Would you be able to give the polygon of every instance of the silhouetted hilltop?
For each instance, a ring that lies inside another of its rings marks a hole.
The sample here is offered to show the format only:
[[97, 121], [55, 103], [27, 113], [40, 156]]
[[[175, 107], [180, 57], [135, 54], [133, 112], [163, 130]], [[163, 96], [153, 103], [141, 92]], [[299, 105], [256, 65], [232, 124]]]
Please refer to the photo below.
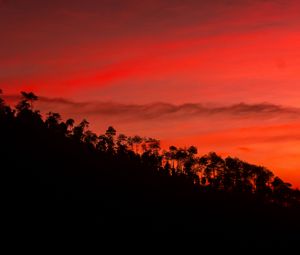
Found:
[[0, 98], [0, 137], [1, 177], [7, 212], [7, 223], [15, 228], [27, 227], [41, 229], [76, 229], [81, 228], [99, 231], [171, 231], [178, 232], [191, 231], [206, 235], [214, 233], [223, 233], [230, 238], [245, 236], [260, 237], [299, 237], [300, 193], [264, 167], [253, 165], [236, 158], [228, 157], [224, 159], [213, 152], [202, 156], [197, 155], [197, 147], [181, 148], [171, 146], [168, 151], [162, 151], [158, 140], [139, 136], [129, 137], [123, 134], [118, 134], [113, 127], [109, 127], [104, 134], [98, 135], [88, 129], [89, 123], [85, 120], [77, 124], [71, 118], [63, 122], [59, 113], [50, 112], [43, 118], [39, 112], [34, 109], [34, 102], [39, 98], [32, 93], [22, 92], [22, 99], [13, 109]]

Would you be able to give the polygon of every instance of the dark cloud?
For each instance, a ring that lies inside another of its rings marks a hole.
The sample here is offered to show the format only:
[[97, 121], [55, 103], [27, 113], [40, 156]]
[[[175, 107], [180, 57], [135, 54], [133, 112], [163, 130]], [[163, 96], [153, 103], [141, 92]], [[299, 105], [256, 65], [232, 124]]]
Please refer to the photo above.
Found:
[[243, 152], [250, 152], [253, 150], [251, 148], [247, 147], [238, 147], [237, 149]]
[[243, 103], [226, 106], [207, 107], [199, 103], [190, 103], [178, 105], [167, 103], [160, 103], [162, 102], [147, 104], [122, 104], [111, 102], [101, 102], [77, 103], [61, 99], [54, 99], [53, 101], [43, 98], [44, 102], [52, 104], [62, 104], [68, 107], [77, 108], [88, 114], [107, 115], [126, 117], [135, 117], [142, 120], [147, 120], [163, 118], [172, 118], [179, 117], [183, 118], [198, 117], [221, 116], [222, 115], [235, 117], [239, 118], [244, 117], [258, 117], [269, 118], [285, 116], [286, 117], [300, 117], [300, 109], [285, 107], [278, 105], [265, 103], [257, 104], [249, 104]]
[[[121, 120], [132, 119], [139, 121], [166, 119], [182, 119], [214, 117], [223, 118], [221, 117], [229, 118], [227, 117], [240, 119], [247, 118], [262, 119], [279, 118], [287, 118], [296, 119], [300, 118], [300, 109], [267, 103], [253, 104], [240, 103], [227, 106], [206, 106], [200, 103], [189, 103], [178, 105], [160, 102], [147, 104], [124, 104], [113, 102], [77, 102], [62, 98], [56, 98], [40, 97], [36, 107], [44, 110], [59, 111], [77, 113], [81, 115], [118, 118]], [[15, 95], [5, 96], [5, 99], [9, 102], [13, 102], [19, 100], [20, 97]]]

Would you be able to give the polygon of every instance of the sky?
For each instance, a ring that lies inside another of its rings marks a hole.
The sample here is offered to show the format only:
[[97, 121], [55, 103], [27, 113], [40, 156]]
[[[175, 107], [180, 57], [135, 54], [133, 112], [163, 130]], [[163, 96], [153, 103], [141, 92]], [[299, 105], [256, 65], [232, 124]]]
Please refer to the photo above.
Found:
[[281, 177], [300, 188], [300, 0], [168, 0], [43, 0], [0, 0], [0, 86], [8, 100], [13, 100], [20, 91], [32, 91], [41, 97], [36, 106], [43, 112], [54, 111], [60, 112], [64, 118], [72, 117], [79, 121], [83, 118], [87, 118], [93, 131], [103, 133], [108, 125], [113, 125], [119, 132], [131, 135], [138, 134], [160, 139], [164, 147], [173, 144], [179, 146], [197, 145], [200, 153], [215, 151], [223, 156], [232, 155], [252, 163], [264, 165]]

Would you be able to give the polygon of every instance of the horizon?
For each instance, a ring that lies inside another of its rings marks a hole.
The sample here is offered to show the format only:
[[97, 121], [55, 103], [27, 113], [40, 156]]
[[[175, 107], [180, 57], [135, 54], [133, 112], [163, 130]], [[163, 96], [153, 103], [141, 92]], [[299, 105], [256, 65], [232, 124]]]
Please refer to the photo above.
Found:
[[170, 145], [183, 146], [196, 145], [200, 154], [214, 151], [221, 155], [235, 156], [250, 163], [263, 165], [296, 187], [300, 188], [300, 91], [299, 87], [300, 49], [298, 42], [300, 38], [300, 2], [296, 0], [286, 1], [257, 0], [253, 1], [223, 0], [213, 1], [174, 1], [166, 0], [142, 1], [130, 0], [125, 2], [116, 0], [91, 1], [45, 1], [29, 0], [25, 2], [16, 0], [1, 0], [0, 5], [0, 26], [3, 39], [0, 44], [0, 87], [8, 101], [14, 103], [20, 91], [32, 91], [42, 99], [35, 106], [43, 112], [52, 111], [61, 113], [64, 119], [71, 117], [79, 121], [84, 118], [88, 120], [93, 131], [100, 133], [112, 124], [118, 132], [153, 137], [161, 140], [164, 147]]

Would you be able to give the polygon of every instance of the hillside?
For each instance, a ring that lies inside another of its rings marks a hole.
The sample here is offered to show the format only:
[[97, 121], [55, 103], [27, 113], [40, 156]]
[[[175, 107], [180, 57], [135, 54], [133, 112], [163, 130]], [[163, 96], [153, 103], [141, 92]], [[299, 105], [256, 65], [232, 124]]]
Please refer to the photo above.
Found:
[[0, 137], [1, 177], [6, 206], [6, 217], [8, 225], [18, 228], [30, 227], [41, 230], [54, 229], [73, 230], [84, 229], [102, 232], [179, 232], [194, 232], [202, 235], [221, 234], [234, 238], [246, 236], [255, 237], [285, 237], [292, 238], [299, 237], [300, 193], [263, 166], [257, 166], [232, 157], [224, 159], [213, 152], [200, 156], [194, 146], [187, 148], [170, 147], [168, 151], [162, 151], [158, 140], [136, 136], [132, 137], [117, 133], [113, 127], [109, 127], [104, 134], [98, 135], [88, 129], [89, 123], [85, 120], [77, 124], [71, 118], [63, 122], [60, 114], [51, 112], [43, 117], [34, 107], [34, 102], [39, 98], [32, 93], [22, 92], [22, 99], [15, 108], [9, 106], [0, 98]]

